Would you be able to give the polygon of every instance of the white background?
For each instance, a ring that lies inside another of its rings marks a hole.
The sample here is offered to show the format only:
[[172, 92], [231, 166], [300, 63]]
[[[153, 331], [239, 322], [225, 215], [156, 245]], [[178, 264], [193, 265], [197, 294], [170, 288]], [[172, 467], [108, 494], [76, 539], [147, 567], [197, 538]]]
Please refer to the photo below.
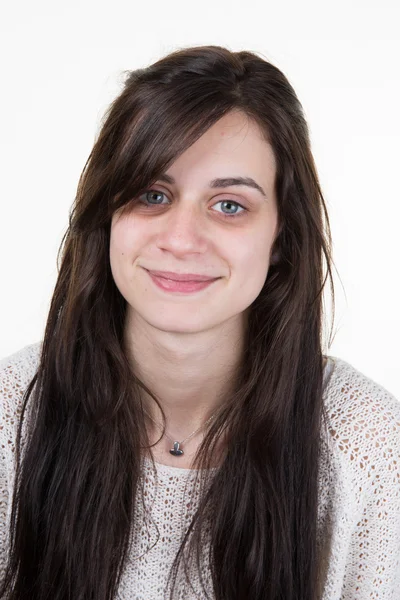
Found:
[[[247, 49], [261, 53], [285, 73], [302, 102], [310, 128], [313, 150], [330, 217], [334, 242], [336, 300], [335, 339], [327, 353], [343, 358], [400, 398], [399, 240], [400, 236], [399, 152], [400, 140], [400, 79], [399, 2], [395, 0], [286, 1], [261, 2], [228, 0], [185, 2], [175, 0], [139, 3], [118, 1], [30, 2], [4, 2], [0, 27], [1, 73], [0, 115], [1, 189], [0, 249], [2, 292], [0, 296], [0, 358], [41, 339], [57, 274], [56, 254], [67, 224], [80, 173], [95, 140], [105, 108], [120, 91], [122, 70], [144, 67], [170, 51], [189, 45], [218, 44], [233, 50]], [[326, 323], [330, 322], [328, 298]]]

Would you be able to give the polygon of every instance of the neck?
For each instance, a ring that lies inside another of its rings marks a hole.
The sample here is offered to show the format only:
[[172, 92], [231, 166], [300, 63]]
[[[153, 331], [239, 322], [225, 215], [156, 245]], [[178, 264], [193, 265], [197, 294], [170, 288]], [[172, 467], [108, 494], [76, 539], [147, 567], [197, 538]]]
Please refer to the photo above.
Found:
[[[128, 312], [125, 330], [125, 340], [127, 351], [135, 373], [146, 386], [156, 395], [165, 414], [167, 433], [177, 440], [182, 440], [204, 424], [215, 412], [230, 390], [239, 367], [243, 351], [244, 331], [243, 318], [229, 321], [212, 330], [193, 333], [167, 332], [154, 328], [138, 316]], [[153, 420], [162, 424], [161, 412], [155, 402], [147, 393], [143, 392], [144, 408]], [[154, 431], [160, 436], [160, 430], [154, 426]]]

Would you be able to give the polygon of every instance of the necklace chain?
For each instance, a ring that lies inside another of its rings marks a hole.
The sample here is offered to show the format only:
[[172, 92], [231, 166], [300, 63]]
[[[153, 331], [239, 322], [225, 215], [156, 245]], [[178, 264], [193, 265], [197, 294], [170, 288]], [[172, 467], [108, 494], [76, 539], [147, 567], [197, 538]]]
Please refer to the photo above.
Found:
[[[197, 433], [201, 429], [207, 425], [214, 417], [216, 415], [212, 415], [209, 419], [193, 432], [183, 440], [179, 442], [172, 438], [165, 432], [164, 433], [169, 440], [174, 444], [174, 449], [169, 452], [177, 456], [182, 455], [184, 450], [180, 449], [180, 444], [181, 445], [187, 441]], [[151, 420], [159, 427], [161, 427], [159, 423], [151, 417], [147, 411], [144, 411]]]

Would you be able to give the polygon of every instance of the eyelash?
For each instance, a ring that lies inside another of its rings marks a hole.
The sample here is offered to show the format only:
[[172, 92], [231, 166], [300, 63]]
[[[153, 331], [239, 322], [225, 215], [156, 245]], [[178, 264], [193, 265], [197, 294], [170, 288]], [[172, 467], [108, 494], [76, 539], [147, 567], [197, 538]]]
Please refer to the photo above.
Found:
[[[243, 215], [249, 210], [237, 202], [229, 199], [217, 201], [216, 204], [223, 202], [228, 202], [237, 205], [244, 210], [238, 213], [234, 214], [226, 214], [221, 212], [220, 214], [224, 217], [229, 219]], [[165, 193], [155, 189], [149, 189], [144, 192], [138, 196], [138, 198], [150, 192], [158, 194], [162, 194], [163, 196], [167, 197]], [[160, 206], [164, 206], [166, 204], [156, 204], [152, 205], [142, 201], [139, 202], [147, 208]]]

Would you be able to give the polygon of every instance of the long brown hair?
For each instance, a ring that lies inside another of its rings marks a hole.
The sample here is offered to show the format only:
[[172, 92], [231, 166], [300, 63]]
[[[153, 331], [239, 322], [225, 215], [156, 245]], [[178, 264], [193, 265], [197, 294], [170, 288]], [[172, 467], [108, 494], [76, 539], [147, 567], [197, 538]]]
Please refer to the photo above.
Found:
[[[309, 132], [302, 107], [286, 76], [267, 60], [249, 51], [232, 52], [216, 45], [179, 49], [146, 68], [128, 72], [122, 93], [111, 103], [81, 176], [69, 223], [59, 250], [59, 272], [49, 311], [38, 369], [25, 394], [17, 442], [17, 472], [12, 506], [9, 559], [0, 594], [12, 600], [110, 600], [115, 597], [127, 556], [141, 471], [141, 455], [148, 444], [139, 388], [153, 394], [132, 372], [123, 343], [126, 303], [112, 277], [109, 259], [110, 224], [113, 213], [121, 207], [129, 208], [143, 190], [147, 189], [170, 164], [226, 113], [236, 108], [255, 120], [272, 146], [277, 166], [275, 186], [280, 228], [273, 249], [279, 260], [270, 266], [263, 289], [250, 308], [243, 361], [233, 395], [226, 399], [199, 447], [195, 463], [203, 477], [201, 502], [171, 570], [171, 599], [179, 561], [201, 556], [204, 524], [208, 524], [211, 543], [209, 561], [216, 600], [310, 600], [316, 598], [318, 569], [317, 538], [318, 480], [323, 419], [323, 297], [322, 293], [329, 272], [334, 307], [330, 225], [310, 146]], [[228, 450], [218, 471], [208, 476], [212, 451], [221, 435], [226, 435]], [[27, 427], [26, 438], [21, 435], [23, 419]]]

